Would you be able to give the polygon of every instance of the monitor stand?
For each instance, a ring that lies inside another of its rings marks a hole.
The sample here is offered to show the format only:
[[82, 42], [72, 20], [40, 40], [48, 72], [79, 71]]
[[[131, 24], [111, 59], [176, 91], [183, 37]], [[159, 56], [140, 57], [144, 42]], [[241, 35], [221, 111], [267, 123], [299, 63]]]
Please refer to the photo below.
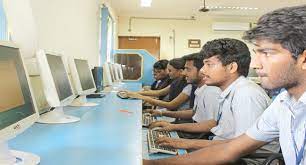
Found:
[[106, 93], [110, 93], [113, 89], [112, 90], [112, 86], [105, 86], [102, 92]]
[[80, 95], [79, 97], [73, 100], [73, 102], [68, 106], [78, 106], [76, 107], [85, 106], [95, 106], [99, 105], [97, 103], [87, 102], [86, 95]]
[[60, 107], [55, 107], [55, 109], [44, 114], [40, 115], [40, 117], [37, 122], [39, 123], [50, 124], [56, 124], [71, 123], [80, 121], [80, 118], [64, 114], [63, 108], [62, 106]]
[[3, 165], [38, 165], [40, 162], [40, 157], [34, 154], [30, 153], [23, 152], [14, 150], [9, 150], [6, 142], [0, 142], [0, 164]]

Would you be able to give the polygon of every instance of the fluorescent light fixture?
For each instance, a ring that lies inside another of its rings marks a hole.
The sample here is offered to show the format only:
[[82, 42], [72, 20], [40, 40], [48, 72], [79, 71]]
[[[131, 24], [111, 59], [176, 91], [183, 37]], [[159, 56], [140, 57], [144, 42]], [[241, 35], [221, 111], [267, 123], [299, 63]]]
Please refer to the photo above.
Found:
[[151, 7], [152, 0], [141, 0], [141, 7]]
[[260, 8], [248, 7], [244, 7], [240, 6], [242, 7], [238, 6], [207, 6], [207, 8], [212, 9], [227, 9], [242, 10], [257, 10]]

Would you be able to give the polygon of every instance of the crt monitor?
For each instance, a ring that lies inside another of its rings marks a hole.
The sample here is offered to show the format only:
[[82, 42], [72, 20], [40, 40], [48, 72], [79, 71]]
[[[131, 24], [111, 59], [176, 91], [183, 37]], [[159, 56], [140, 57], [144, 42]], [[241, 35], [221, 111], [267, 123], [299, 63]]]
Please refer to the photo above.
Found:
[[9, 42], [5, 42], [1, 41], [0, 44], [0, 74], [1, 78], [0, 85], [0, 149], [0, 164], [12, 164], [16, 163], [16, 160], [21, 161], [25, 164], [30, 164], [28, 163], [37, 164], [40, 162], [39, 157], [31, 154], [25, 154], [21, 152], [16, 151], [12, 152], [9, 151], [6, 141], [14, 137], [22, 132], [29, 127], [39, 118], [39, 114], [37, 108], [36, 103], [32, 94], [32, 90], [29, 82], [29, 78], [25, 69], [23, 61], [20, 54], [19, 48], [15, 45]]
[[106, 87], [108, 86], [112, 86], [113, 84], [113, 79], [110, 68], [110, 63], [106, 62], [105, 64], [104, 62], [103, 69], [103, 76], [104, 74], [103, 79], [103, 83]]
[[112, 80], [112, 82], [116, 82], [117, 79], [116, 79], [114, 70], [113, 65], [114, 64], [110, 63], [108, 65], [110, 72]]
[[103, 79], [103, 67], [96, 67], [98, 66], [95, 67], [91, 70], [92, 72], [95, 83], [97, 89], [96, 92], [101, 92], [103, 88], [103, 81], [102, 83]]
[[125, 78], [123, 78], [123, 74], [122, 65], [120, 64], [116, 64], [119, 76], [120, 81], [121, 81]]
[[[103, 83], [106, 87], [106, 88], [104, 88], [104, 91], [108, 91], [108, 88], [110, 92], [111, 91], [118, 91], [123, 90], [122, 87], [123, 84], [119, 82], [121, 81], [119, 76], [119, 72], [116, 66], [116, 64], [114, 64], [106, 62], [103, 66]], [[107, 88], [108, 86], [109, 86], [111, 87]]]
[[81, 95], [85, 94], [89, 94], [95, 92], [96, 88], [89, 66], [88, 61], [86, 60], [81, 59], [71, 58], [70, 63], [70, 67], [73, 80], [73, 83], [74, 81], [77, 92], [77, 94]]
[[113, 73], [115, 81], [118, 82], [120, 81], [119, 74], [117, 67], [117, 65], [113, 63], [112, 65], [111, 63], [111, 66]]
[[78, 95], [80, 95], [72, 102], [71, 106], [95, 106], [99, 104], [87, 102], [86, 95], [87, 95], [91, 96], [96, 90], [96, 88], [94, 80], [87, 60], [74, 58], [71, 57], [69, 61], [70, 61], [69, 64], [74, 86]]
[[76, 122], [80, 120], [78, 117], [70, 116], [64, 114], [63, 107], [68, 105], [72, 102], [75, 97], [71, 85], [67, 70], [64, 56], [60, 55], [60, 54], [48, 52], [46, 54], [44, 50], [39, 50], [36, 55], [42, 81], [44, 93], [46, 97], [47, 102], [52, 108], [48, 112], [41, 115], [38, 121], [40, 123], [50, 123], [48, 124], [65, 123]]

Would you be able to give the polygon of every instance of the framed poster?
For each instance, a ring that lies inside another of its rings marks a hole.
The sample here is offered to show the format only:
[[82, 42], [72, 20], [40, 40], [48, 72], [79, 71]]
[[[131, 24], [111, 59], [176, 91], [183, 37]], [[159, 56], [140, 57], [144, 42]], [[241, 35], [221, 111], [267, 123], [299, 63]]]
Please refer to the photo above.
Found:
[[200, 48], [201, 46], [201, 40], [199, 39], [189, 39], [188, 42], [188, 48]]

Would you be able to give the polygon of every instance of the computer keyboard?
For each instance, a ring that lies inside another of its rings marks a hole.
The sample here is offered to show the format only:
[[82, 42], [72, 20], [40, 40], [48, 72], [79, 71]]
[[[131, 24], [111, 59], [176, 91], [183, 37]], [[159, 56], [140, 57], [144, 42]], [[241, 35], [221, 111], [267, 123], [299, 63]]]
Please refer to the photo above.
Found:
[[170, 133], [168, 131], [154, 130], [148, 130], [147, 138], [148, 140], [148, 149], [149, 153], [164, 153], [176, 155], [178, 153], [177, 149], [173, 149], [168, 147], [160, 146], [159, 145], [155, 143], [159, 137], [171, 137]]
[[142, 126], [147, 127], [153, 122], [156, 121], [156, 117], [155, 117], [148, 113], [144, 113], [142, 116]]

